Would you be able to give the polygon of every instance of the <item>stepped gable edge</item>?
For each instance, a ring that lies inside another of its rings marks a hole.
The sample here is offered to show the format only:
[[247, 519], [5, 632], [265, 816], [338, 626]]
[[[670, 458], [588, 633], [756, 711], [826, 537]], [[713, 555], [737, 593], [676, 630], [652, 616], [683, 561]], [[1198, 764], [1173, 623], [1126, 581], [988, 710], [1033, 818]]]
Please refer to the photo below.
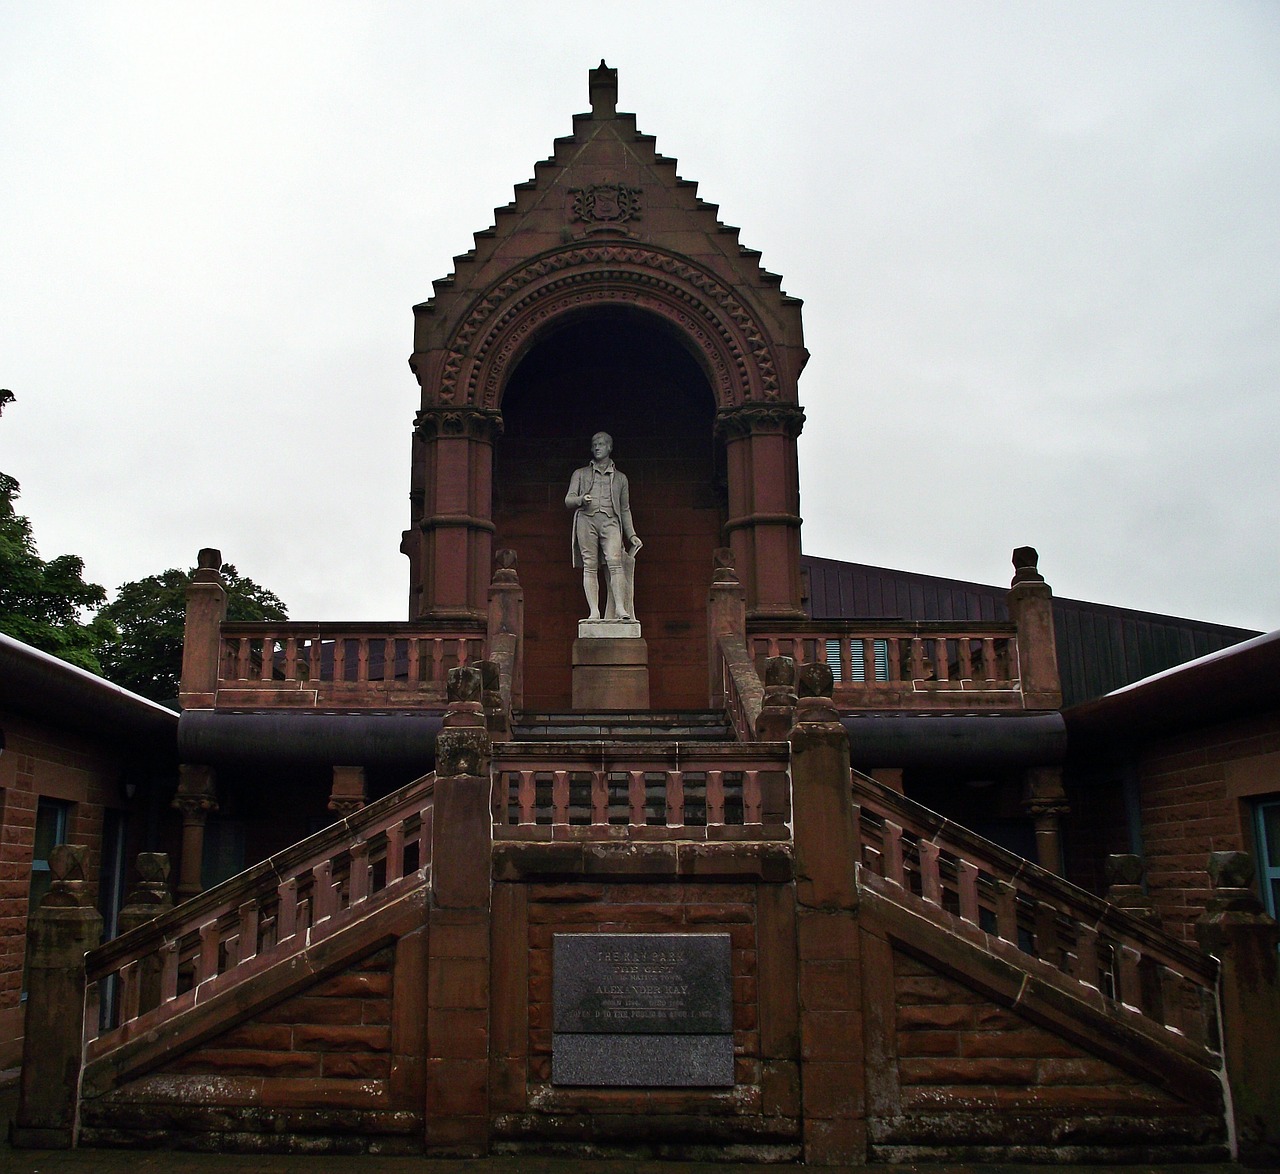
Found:
[[[539, 326], [578, 307], [608, 303], [634, 306], [669, 319], [698, 349], [722, 410], [735, 405], [746, 387], [745, 401], [796, 403], [796, 383], [805, 361], [799, 300], [781, 292], [781, 278], [758, 265], [759, 252], [739, 244], [738, 229], [717, 219], [717, 206], [697, 198], [697, 184], [676, 174], [676, 160], [657, 154], [653, 137], [637, 131], [633, 114], [615, 113], [616, 72], [603, 68], [592, 71], [593, 112], [574, 116], [573, 134], [556, 140], [554, 154], [536, 165], [534, 178], [516, 186], [512, 203], [495, 210], [495, 226], [475, 234], [475, 248], [455, 258], [455, 272], [434, 283], [434, 297], [415, 307], [415, 342], [410, 364], [424, 391], [424, 407], [454, 405], [496, 410], [505, 375]], [[613, 87], [602, 99], [602, 83]]]

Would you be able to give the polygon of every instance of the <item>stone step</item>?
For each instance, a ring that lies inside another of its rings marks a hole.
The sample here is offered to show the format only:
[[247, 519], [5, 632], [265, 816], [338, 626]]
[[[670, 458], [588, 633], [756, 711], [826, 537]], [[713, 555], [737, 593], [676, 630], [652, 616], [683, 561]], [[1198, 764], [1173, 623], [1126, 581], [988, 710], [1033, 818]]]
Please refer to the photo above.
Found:
[[555, 741], [565, 742], [580, 741], [666, 742], [683, 741], [723, 742], [733, 740], [733, 734], [723, 711], [645, 711], [636, 713], [575, 711], [554, 713], [521, 712], [514, 715], [511, 740], [524, 742]]

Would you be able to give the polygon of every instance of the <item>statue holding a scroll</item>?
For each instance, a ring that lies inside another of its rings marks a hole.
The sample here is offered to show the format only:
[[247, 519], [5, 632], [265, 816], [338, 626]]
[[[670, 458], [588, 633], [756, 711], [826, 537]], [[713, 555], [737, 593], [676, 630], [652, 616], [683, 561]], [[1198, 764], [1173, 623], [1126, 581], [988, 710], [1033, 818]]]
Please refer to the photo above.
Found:
[[[574, 471], [565, 501], [566, 507], [574, 510], [572, 541], [573, 566], [582, 568], [584, 589], [589, 609], [588, 621], [612, 620], [634, 621], [634, 579], [635, 557], [643, 544], [635, 532], [630, 509], [628, 480], [615, 466], [611, 458], [613, 442], [609, 434], [599, 431], [591, 439], [592, 462]], [[598, 571], [601, 554], [608, 574], [607, 607], [601, 616]]]

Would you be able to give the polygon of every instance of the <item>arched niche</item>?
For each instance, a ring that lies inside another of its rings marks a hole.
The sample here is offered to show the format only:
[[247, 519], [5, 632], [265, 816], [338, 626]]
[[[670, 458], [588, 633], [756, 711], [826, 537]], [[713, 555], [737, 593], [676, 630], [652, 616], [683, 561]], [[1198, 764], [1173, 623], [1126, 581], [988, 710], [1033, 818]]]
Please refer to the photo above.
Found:
[[499, 397], [504, 429], [493, 445], [493, 500], [494, 546], [516, 549], [525, 596], [525, 705], [531, 709], [568, 709], [572, 690], [568, 652], [586, 608], [579, 570], [572, 568], [570, 553], [571, 512], [563, 503], [572, 471], [586, 462], [590, 437], [601, 429], [614, 436], [617, 466], [629, 477], [634, 524], [645, 544], [638, 563], [636, 607], [649, 648], [652, 705], [658, 709], [702, 708], [706, 703], [705, 597], [712, 551], [719, 545], [728, 507], [723, 468], [723, 445], [715, 437], [716, 399], [703, 355], [664, 317], [632, 306], [606, 304], [569, 311], [543, 326], [511, 360]]

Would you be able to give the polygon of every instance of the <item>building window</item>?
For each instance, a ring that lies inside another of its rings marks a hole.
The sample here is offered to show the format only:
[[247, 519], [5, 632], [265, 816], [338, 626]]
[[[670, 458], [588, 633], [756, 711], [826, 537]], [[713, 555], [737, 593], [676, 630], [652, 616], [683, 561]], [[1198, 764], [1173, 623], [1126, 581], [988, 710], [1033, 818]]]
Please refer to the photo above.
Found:
[[[851, 638], [846, 641], [838, 638], [832, 638], [825, 641], [825, 659], [837, 684], [844, 683], [844, 671], [841, 654], [847, 644], [849, 668], [848, 679], [850, 683], [867, 683], [863, 638]], [[878, 638], [873, 641], [874, 681], [889, 681], [888, 639]]]
[[1264, 904], [1272, 918], [1280, 917], [1280, 798], [1258, 803], [1255, 808], [1255, 828], [1257, 841], [1258, 879]]
[[34, 912], [52, 884], [52, 877], [49, 860], [54, 847], [66, 843], [71, 807], [70, 803], [40, 797], [37, 808], [29, 894], [29, 911]]

